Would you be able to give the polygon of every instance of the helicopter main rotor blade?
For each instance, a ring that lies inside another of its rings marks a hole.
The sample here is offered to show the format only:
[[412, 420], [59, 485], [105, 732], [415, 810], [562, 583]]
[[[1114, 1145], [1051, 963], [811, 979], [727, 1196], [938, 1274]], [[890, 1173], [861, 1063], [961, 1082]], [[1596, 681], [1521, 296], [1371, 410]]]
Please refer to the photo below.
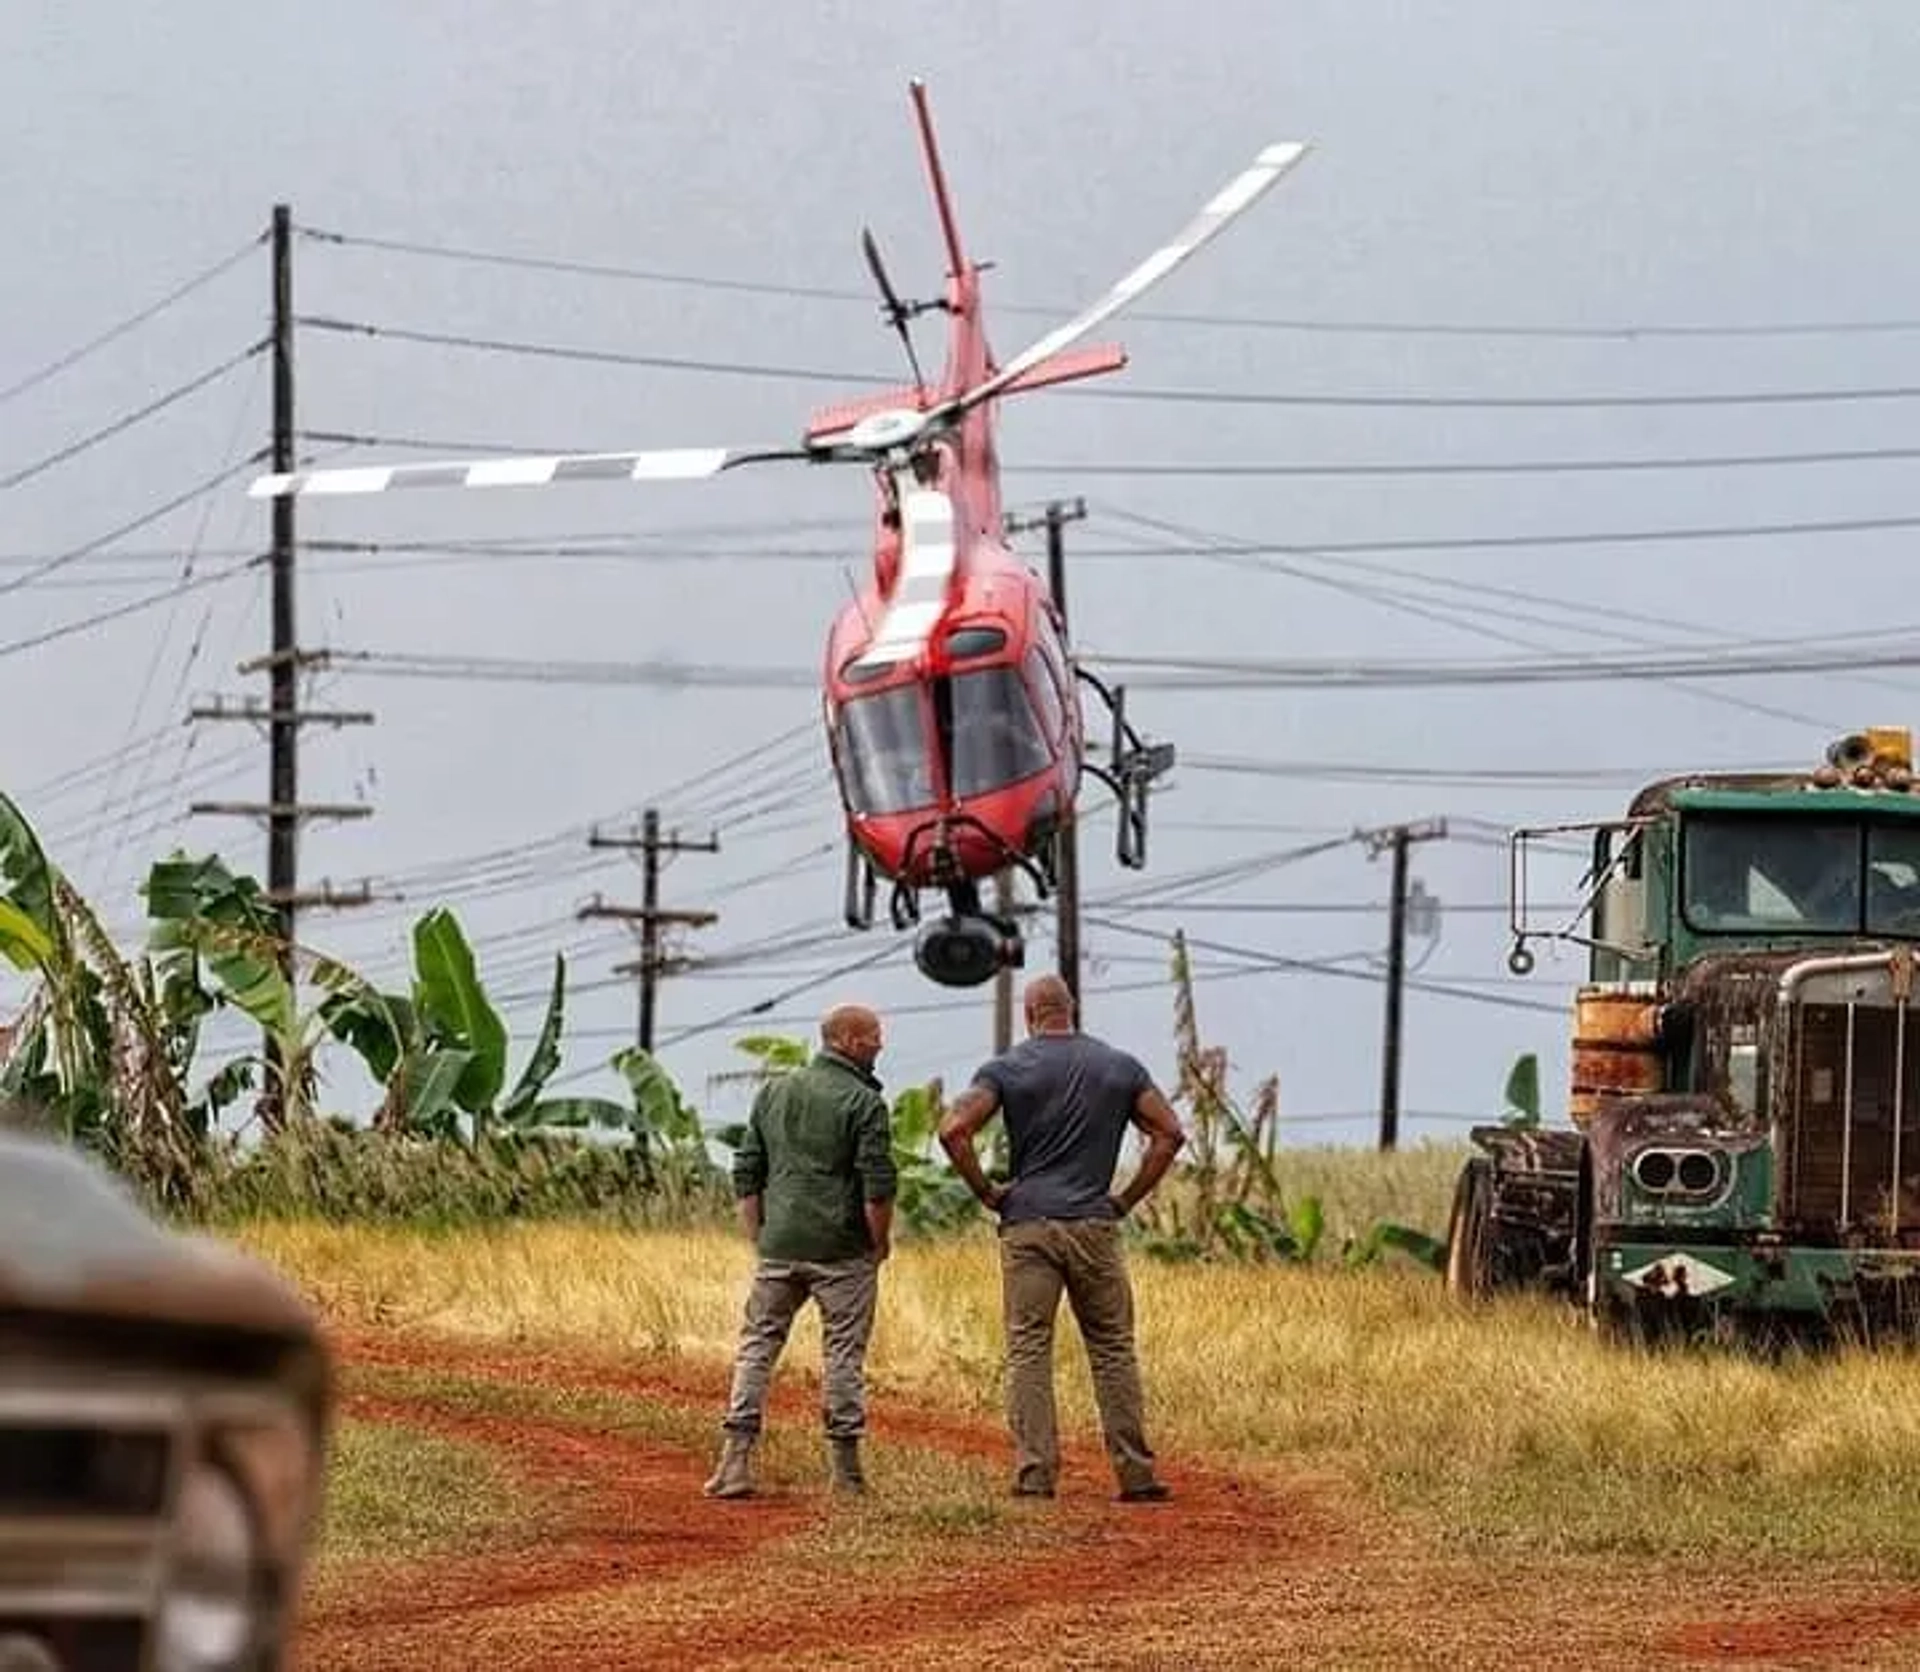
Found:
[[694, 448], [587, 454], [507, 457], [459, 461], [317, 469], [264, 474], [249, 484], [249, 498], [370, 494], [399, 488], [537, 486], [583, 481], [656, 481], [704, 479], [741, 464], [785, 460], [819, 460], [820, 452], [787, 447], [750, 449]]
[[985, 381], [936, 409], [940, 418], [952, 418], [995, 395], [1039, 362], [1069, 346], [1159, 282], [1261, 197], [1308, 152], [1305, 142], [1278, 142], [1264, 148], [1253, 163], [1217, 192], [1175, 238], [1160, 247], [1125, 275], [1096, 303], [1029, 346]]

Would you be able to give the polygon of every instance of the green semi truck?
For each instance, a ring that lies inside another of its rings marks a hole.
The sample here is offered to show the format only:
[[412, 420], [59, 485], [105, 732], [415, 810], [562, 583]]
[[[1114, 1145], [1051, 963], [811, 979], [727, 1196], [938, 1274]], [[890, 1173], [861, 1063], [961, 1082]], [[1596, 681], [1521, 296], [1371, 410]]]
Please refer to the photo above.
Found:
[[[1920, 947], [1920, 795], [1906, 729], [1876, 728], [1844, 737], [1806, 774], [1695, 774], [1647, 784], [1619, 820], [1513, 832], [1513, 973], [1533, 970], [1532, 939], [1570, 940], [1585, 949], [1587, 977], [1575, 994], [1567, 1126], [1481, 1125], [1456, 1187], [1448, 1236], [1447, 1287], [1465, 1298], [1525, 1287], [1562, 1293], [1611, 1336], [1744, 1338], [1840, 1332], [1875, 1339], [1909, 1334], [1920, 1317], [1920, 1037], [1913, 1020], [1916, 952]], [[1529, 922], [1527, 859], [1541, 841], [1592, 840], [1584, 904], [1564, 929]]]

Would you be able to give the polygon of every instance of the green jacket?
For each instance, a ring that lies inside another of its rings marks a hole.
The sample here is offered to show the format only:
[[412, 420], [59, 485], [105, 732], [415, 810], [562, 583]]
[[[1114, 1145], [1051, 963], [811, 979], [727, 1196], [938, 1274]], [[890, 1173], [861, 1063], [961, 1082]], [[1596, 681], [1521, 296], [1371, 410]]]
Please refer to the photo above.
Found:
[[877, 1079], [867, 1070], [832, 1051], [822, 1051], [807, 1065], [766, 1084], [756, 1098], [732, 1167], [735, 1197], [762, 1197], [762, 1228], [756, 1244], [762, 1258], [814, 1262], [848, 1261], [872, 1250], [863, 1203], [892, 1201], [896, 1188], [889, 1110]]

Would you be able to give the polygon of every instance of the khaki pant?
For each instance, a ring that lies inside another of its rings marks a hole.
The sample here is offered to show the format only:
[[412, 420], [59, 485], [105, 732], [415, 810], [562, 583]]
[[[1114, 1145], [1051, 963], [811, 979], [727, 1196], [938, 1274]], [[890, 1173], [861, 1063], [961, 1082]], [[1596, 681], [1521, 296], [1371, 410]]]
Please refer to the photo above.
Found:
[[1016, 1490], [1051, 1491], [1056, 1485], [1059, 1463], [1053, 1353], [1055, 1322], [1063, 1289], [1082, 1336], [1110, 1461], [1122, 1491], [1151, 1483], [1154, 1458], [1143, 1432], [1143, 1395], [1134, 1340], [1133, 1296], [1117, 1223], [1103, 1220], [1042, 1220], [1009, 1224], [1000, 1233], [1007, 1354], [1007, 1414], [1015, 1449]]
[[854, 1440], [864, 1434], [866, 1413], [864, 1363], [876, 1311], [879, 1263], [869, 1255], [850, 1260], [830, 1263], [761, 1260], [754, 1274], [734, 1366], [730, 1403], [721, 1427], [728, 1433], [755, 1437], [761, 1432], [769, 1383], [798, 1312], [810, 1298], [817, 1304], [821, 1318], [824, 1370], [822, 1419], [829, 1438]]

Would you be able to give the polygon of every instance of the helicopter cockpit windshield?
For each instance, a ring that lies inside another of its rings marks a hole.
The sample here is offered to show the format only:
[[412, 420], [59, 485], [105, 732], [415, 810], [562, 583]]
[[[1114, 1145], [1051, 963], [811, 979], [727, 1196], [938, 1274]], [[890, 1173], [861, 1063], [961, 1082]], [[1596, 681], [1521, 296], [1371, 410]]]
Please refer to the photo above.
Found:
[[996, 791], [1046, 769], [1052, 760], [1017, 668], [1001, 664], [958, 673], [947, 682], [951, 714], [949, 764], [952, 794], [961, 799]]
[[[934, 715], [947, 760], [947, 793], [962, 800], [997, 791], [1047, 769], [1053, 758], [1017, 668], [1004, 665], [972, 669], [934, 682]], [[851, 698], [842, 706], [836, 728], [836, 762], [852, 811], [869, 816], [886, 816], [932, 806], [940, 799], [932, 768], [932, 732], [927, 723], [926, 688], [912, 683]]]
[[857, 814], [883, 816], [933, 806], [937, 799], [928, 747], [921, 692], [917, 686], [905, 685], [853, 698], [842, 707], [836, 730], [836, 762], [851, 810]]

